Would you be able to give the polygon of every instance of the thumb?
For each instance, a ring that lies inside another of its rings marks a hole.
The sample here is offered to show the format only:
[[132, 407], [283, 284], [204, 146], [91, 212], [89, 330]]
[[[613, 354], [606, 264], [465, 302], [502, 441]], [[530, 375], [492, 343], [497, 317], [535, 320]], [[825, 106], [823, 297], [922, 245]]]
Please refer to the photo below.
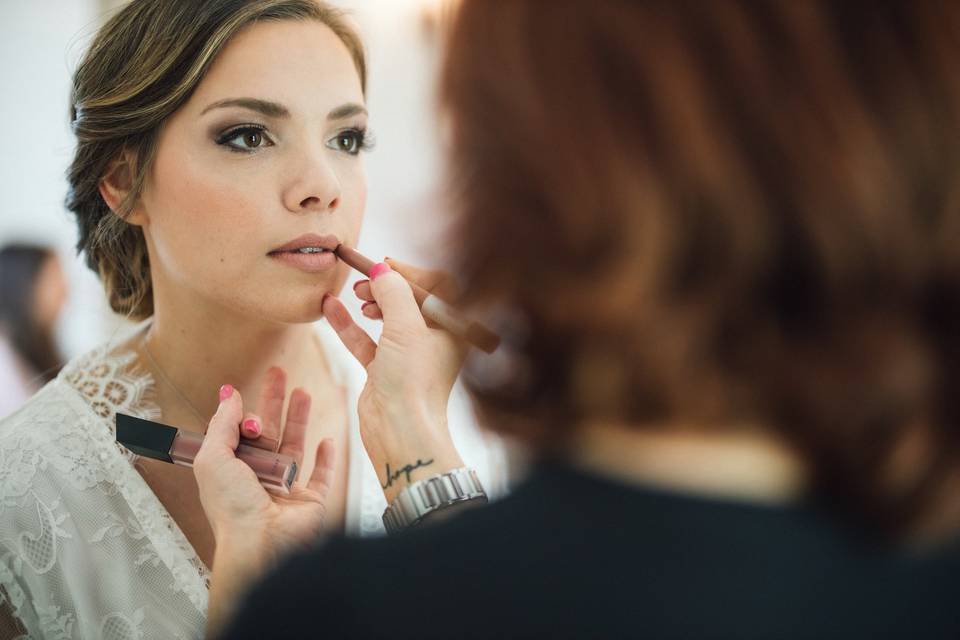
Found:
[[413, 328], [425, 328], [426, 324], [409, 284], [400, 274], [394, 271], [386, 263], [378, 263], [370, 270], [370, 280], [371, 292], [383, 315], [385, 326], [393, 326]]
[[238, 447], [240, 440], [239, 426], [243, 416], [243, 405], [240, 393], [230, 385], [224, 385], [220, 391], [220, 403], [216, 412], [209, 423], [203, 444], [201, 448], [218, 451], [229, 450], [232, 454]]

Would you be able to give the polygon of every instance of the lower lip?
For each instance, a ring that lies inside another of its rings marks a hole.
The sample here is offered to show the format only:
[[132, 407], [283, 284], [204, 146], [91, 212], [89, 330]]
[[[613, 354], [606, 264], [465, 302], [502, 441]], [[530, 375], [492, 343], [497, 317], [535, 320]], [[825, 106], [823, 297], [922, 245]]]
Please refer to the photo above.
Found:
[[319, 253], [310, 253], [280, 252], [268, 254], [271, 258], [309, 273], [317, 273], [329, 270], [336, 266], [338, 260], [335, 254], [330, 251], [326, 251]]

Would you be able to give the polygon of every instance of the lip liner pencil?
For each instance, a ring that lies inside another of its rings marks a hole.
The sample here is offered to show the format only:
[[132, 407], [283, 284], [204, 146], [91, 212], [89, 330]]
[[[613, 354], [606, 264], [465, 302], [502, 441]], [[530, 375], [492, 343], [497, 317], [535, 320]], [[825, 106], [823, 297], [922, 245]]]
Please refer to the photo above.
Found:
[[[408, 280], [423, 316], [487, 353], [492, 353], [500, 343], [500, 337], [481, 324], [466, 317], [435, 295]], [[350, 266], [368, 277], [375, 263], [355, 250], [340, 244], [335, 251], [339, 258]]]

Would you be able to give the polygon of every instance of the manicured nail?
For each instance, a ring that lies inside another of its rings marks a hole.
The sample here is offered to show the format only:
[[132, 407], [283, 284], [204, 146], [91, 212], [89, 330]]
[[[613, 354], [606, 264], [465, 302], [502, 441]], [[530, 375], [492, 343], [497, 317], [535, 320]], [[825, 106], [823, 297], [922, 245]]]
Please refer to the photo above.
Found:
[[242, 425], [245, 431], [252, 435], [257, 436], [261, 434], [261, 428], [258, 422], [254, 419], [251, 418], [244, 421]]
[[234, 389], [231, 384], [226, 384], [220, 387], [219, 393], [219, 397], [220, 403], [232, 396]]
[[381, 263], [376, 264], [371, 268], [369, 276], [371, 281], [374, 280], [381, 275], [392, 270], [386, 263]]

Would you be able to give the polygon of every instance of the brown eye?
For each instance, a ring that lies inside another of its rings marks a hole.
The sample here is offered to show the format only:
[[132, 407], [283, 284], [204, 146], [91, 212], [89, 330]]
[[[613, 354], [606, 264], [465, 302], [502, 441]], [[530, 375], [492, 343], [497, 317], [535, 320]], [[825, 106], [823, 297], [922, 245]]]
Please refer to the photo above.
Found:
[[372, 147], [372, 143], [365, 129], [352, 128], [343, 131], [328, 140], [327, 144], [328, 148], [351, 155], [357, 155], [363, 150], [367, 150]]
[[262, 126], [247, 125], [247, 126], [236, 127], [225, 132], [216, 140], [217, 144], [225, 146], [234, 151], [245, 152], [251, 152], [261, 148], [273, 146], [273, 144], [269, 137], [266, 135]]
[[357, 138], [352, 134], [346, 134], [338, 137], [338, 145], [341, 150], [351, 153], [357, 150]]

